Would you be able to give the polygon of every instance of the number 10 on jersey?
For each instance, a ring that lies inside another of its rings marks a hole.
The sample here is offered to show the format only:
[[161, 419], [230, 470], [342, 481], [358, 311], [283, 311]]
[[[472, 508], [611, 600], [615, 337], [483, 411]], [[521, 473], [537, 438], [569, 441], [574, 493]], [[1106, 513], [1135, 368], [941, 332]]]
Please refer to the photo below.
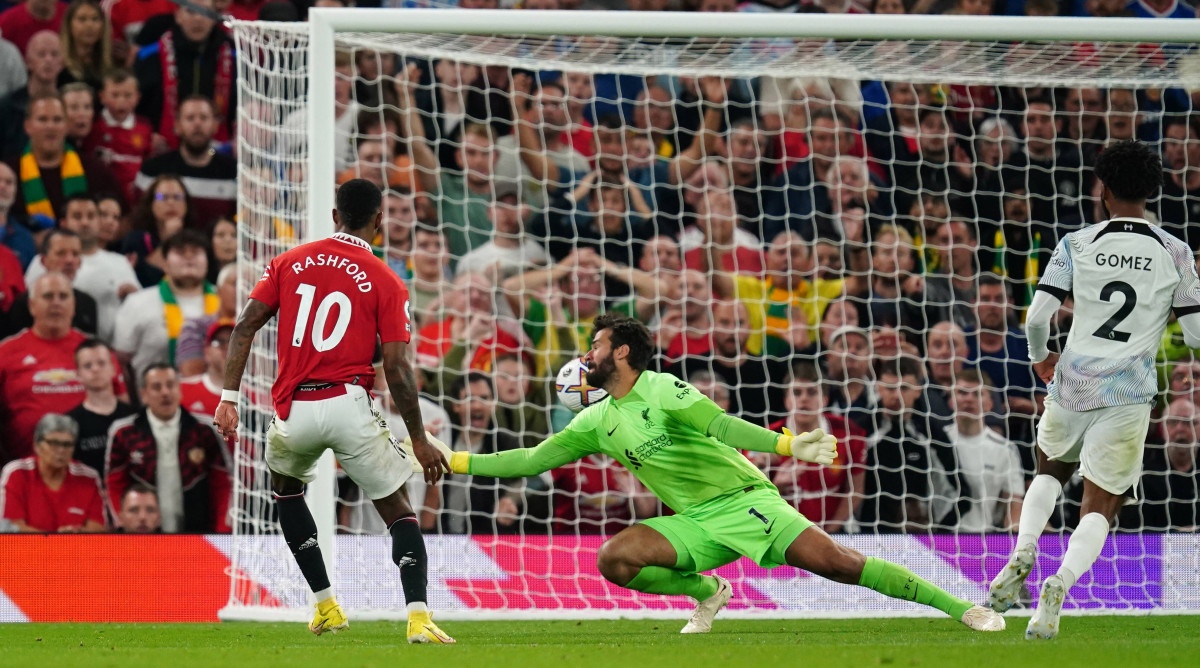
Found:
[[[325, 296], [318, 306], [314, 317], [311, 336], [312, 344], [317, 352], [325, 352], [334, 348], [341, 342], [347, 330], [351, 316], [351, 304], [349, 298], [341, 291], [334, 291]], [[313, 303], [315, 299], [315, 286], [308, 284], [300, 284], [296, 291], [301, 300], [292, 339], [292, 347], [302, 346], [308, 326]], [[327, 338], [324, 334], [330, 312], [335, 305], [338, 307], [338, 317], [333, 329]]]

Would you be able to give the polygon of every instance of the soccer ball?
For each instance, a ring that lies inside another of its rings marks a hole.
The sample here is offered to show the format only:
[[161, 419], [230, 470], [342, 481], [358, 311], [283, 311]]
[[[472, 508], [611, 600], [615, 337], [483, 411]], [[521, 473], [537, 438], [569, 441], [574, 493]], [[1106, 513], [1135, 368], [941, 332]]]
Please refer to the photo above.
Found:
[[574, 358], [564, 365], [559, 372], [556, 379], [556, 390], [561, 403], [575, 413], [604, 399], [608, 395], [605, 390], [588, 385], [586, 379], [587, 366], [581, 358]]

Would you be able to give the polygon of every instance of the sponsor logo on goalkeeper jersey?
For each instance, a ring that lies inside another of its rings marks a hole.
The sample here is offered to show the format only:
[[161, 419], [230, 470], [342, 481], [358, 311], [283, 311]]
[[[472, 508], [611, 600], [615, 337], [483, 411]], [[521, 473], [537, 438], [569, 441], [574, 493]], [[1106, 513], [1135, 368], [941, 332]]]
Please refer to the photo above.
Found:
[[645, 462], [658, 452], [668, 447], [673, 446], [673, 441], [668, 434], [663, 434], [643, 443], [632, 450], [626, 449], [625, 454], [631, 465], [636, 469], [640, 468]]

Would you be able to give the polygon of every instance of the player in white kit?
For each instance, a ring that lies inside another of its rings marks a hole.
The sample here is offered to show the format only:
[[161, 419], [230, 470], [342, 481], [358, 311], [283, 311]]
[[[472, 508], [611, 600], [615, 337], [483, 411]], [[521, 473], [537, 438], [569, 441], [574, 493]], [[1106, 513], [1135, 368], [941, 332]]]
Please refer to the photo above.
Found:
[[[1060, 612], [1066, 592], [1087, 572], [1102, 550], [1112, 520], [1139, 479], [1152, 402], [1157, 392], [1156, 350], [1173, 311], [1189, 347], [1200, 347], [1200, 286], [1192, 253], [1186, 244], [1145, 219], [1145, 202], [1161, 189], [1163, 172], [1159, 155], [1144, 143], [1124, 140], [1106, 148], [1097, 161], [1094, 172], [1103, 185], [1102, 199], [1111, 219], [1067, 235], [1056, 247], [1029, 309], [1026, 324], [1030, 358], [1039, 377], [1049, 384], [1044, 413], [1037, 427], [1038, 471], [1025, 496], [1014, 554], [989, 587], [989, 603], [996, 612], [1003, 612], [1015, 604], [1036, 559], [1037, 540], [1053, 511], [1063, 486], [1079, 467], [1085, 482], [1079, 521], [1057, 573], [1044, 580], [1036, 610], [1027, 627], [1026, 638], [1049, 639], [1058, 634]], [[1047, 351], [1050, 320], [1068, 295], [1074, 298], [1073, 324], [1061, 355]]]

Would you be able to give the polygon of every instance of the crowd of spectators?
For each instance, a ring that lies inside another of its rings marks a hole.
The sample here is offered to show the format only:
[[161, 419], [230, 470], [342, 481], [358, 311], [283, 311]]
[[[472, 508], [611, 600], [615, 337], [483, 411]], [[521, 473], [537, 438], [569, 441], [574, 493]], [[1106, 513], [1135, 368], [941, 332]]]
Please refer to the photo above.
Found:
[[[336, 56], [334, 150], [339, 181], [367, 177], [384, 190], [385, 220], [377, 253], [409, 285], [426, 427], [456, 449], [490, 452], [533, 446], [571, 417], [555, 400], [552, 379], [560, 365], [588, 350], [593, 318], [614, 309], [644, 321], [660, 347], [654, 367], [689, 381], [728, 411], [772, 429], [825, 430], [839, 437], [838, 459], [828, 467], [748, 453], [788, 500], [828, 532], [1012, 531], [1033, 465], [1033, 433], [1046, 391], [1028, 363], [1022, 314], [1049, 254], [1064, 234], [1103, 219], [1090, 166], [1109, 142], [1134, 136], [1160, 146], [1167, 174], [1149, 215], [1197, 249], [1200, 245], [1200, 98], [1185, 89], [1051, 88], [838, 80], [794, 77], [640, 76], [517, 69], [450, 59], [420, 60], [359, 48]], [[0, 519], [18, 531], [214, 532], [237, 524], [233, 501], [234, 461], [260, 458], [250, 442], [221, 441], [210, 426], [219, 396], [239, 277], [253, 281], [255, 268], [238, 264], [239, 227], [295, 244], [297, 159], [304, 149], [307, 111], [299, 100], [237, 102], [237, 52], [221, 16], [301, 21], [310, 4], [253, 0], [24, 1], [0, 12], [0, 335]], [[514, 480], [456, 477], [430, 489], [415, 479], [408, 490], [424, 530], [451, 533], [608, 533], [667, 510], [613, 459], [595, 455], [537, 478]], [[1200, 404], [1200, 366], [1171, 327], [1161, 348], [1162, 396], [1147, 442], [1141, 504], [1125, 509], [1121, 529], [1195, 531], [1200, 522], [1195, 416]], [[685, 0], [523, 0], [514, 10], [561, 9], [1074, 15], [1195, 18], [1184, 1], [859, 0]], [[351, 482], [342, 480], [338, 521], [346, 532], [381, 533], [382, 523]], [[277, 164], [239, 169], [238, 151], [275, 155]], [[1069, 527], [1079, 494], [1076, 484], [1053, 523]], [[404, 426], [380, 390], [380, 409], [399, 438]], [[460, 0], [465, 8], [508, 8], [509, 1]], [[1070, 328], [1070, 302], [1056, 318], [1058, 342]], [[443, 1], [385, 0], [383, 6], [445, 6]]]

